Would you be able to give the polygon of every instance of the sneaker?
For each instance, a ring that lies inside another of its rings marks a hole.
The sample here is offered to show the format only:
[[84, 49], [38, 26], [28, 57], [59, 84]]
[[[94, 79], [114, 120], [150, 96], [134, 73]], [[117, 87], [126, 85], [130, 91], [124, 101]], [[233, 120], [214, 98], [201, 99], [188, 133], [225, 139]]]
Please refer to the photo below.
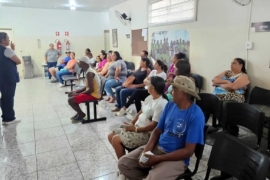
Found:
[[59, 82], [59, 87], [65, 87], [65, 85], [60, 83]]
[[122, 108], [121, 109], [120, 111], [116, 113], [116, 116], [124, 116], [126, 114], [126, 110]]
[[77, 114], [73, 116], [72, 115], [71, 120], [73, 120], [79, 115]]
[[2, 122], [2, 125], [8, 125], [18, 123], [22, 122], [21, 121], [20, 119], [15, 119], [15, 120], [7, 122]]
[[59, 81], [57, 79], [53, 78], [51, 81], [51, 83], [57, 83]]
[[134, 119], [134, 116], [130, 114], [127, 114], [126, 117], [127, 119], [132, 120]]
[[132, 115], [136, 114], [135, 110], [133, 109], [128, 109], [127, 112], [128, 113]]

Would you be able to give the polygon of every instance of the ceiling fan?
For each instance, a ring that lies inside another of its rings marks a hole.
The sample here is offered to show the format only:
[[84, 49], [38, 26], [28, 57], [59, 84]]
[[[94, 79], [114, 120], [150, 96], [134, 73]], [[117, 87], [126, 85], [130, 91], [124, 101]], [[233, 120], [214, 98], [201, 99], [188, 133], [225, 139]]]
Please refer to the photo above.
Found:
[[232, 0], [235, 2], [240, 5], [245, 6], [251, 3], [251, 0]]
[[128, 17], [125, 13], [121, 14], [118, 10], [115, 10], [115, 13], [116, 15], [123, 25], [127, 25], [127, 21], [131, 21], [131, 17]]

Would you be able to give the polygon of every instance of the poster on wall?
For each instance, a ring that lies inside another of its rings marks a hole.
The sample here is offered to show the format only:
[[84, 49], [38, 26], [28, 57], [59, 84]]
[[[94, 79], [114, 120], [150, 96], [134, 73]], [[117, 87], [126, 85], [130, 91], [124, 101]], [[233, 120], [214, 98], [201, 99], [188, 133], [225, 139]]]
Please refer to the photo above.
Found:
[[190, 40], [189, 33], [185, 30], [173, 30], [169, 31], [165, 31], [155, 32], [152, 34], [151, 41], [151, 57], [155, 60], [159, 59], [163, 61], [165, 64], [169, 65], [171, 64], [171, 60], [176, 53], [182, 52], [186, 54], [188, 58], [189, 57], [190, 45]]
[[252, 23], [251, 26], [251, 30], [254, 32], [270, 32], [270, 21], [266, 22], [260, 22]]
[[117, 29], [112, 29], [112, 42], [113, 40], [112, 44], [113, 42], [113, 47], [118, 47], [118, 40], [117, 33]]

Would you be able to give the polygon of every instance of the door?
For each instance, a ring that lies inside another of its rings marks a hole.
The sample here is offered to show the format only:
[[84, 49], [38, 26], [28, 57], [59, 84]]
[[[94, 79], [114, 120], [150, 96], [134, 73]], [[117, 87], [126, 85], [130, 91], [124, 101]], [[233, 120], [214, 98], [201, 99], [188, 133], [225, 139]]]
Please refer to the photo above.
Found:
[[105, 50], [107, 53], [110, 49], [110, 35], [109, 30], [104, 30], [104, 44]]

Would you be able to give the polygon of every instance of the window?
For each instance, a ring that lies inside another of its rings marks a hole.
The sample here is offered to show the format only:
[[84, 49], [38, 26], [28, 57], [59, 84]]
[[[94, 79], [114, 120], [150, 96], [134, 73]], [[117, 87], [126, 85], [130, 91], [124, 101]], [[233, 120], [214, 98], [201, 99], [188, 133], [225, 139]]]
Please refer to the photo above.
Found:
[[149, 5], [149, 12], [148, 23], [151, 27], [151, 25], [165, 24], [169, 23], [178, 22], [195, 21], [196, 20], [196, 16], [197, 0], [162, 0], [157, 2], [151, 3]]

